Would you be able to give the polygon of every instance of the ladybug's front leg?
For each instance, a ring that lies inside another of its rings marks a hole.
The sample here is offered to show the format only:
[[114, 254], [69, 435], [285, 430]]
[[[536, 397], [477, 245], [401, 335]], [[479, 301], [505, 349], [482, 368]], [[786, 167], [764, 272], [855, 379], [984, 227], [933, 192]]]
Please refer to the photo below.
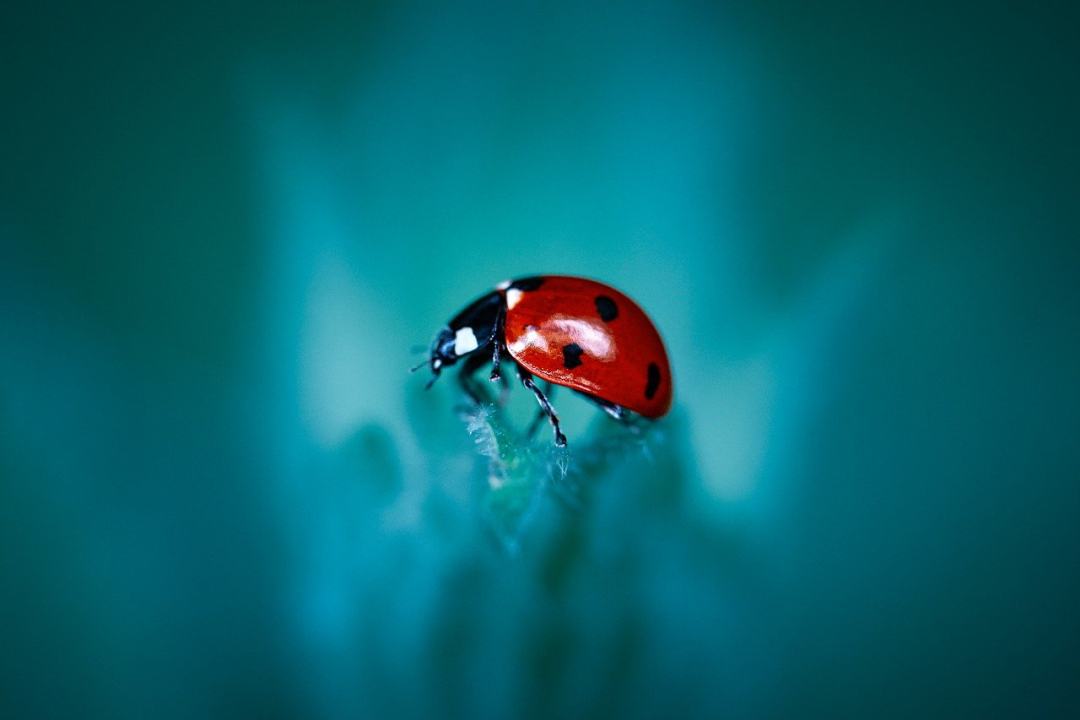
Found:
[[518, 364], [518, 370], [519, 376], [524, 386], [533, 392], [543, 412], [548, 418], [554, 432], [555, 445], [559, 447], [564, 447], [567, 443], [566, 438], [561, 431], [557, 414], [546, 396], [535, 383], [531, 374]]
[[501, 380], [500, 367], [500, 354], [504, 341], [504, 333], [505, 305], [500, 305], [496, 320], [493, 339], [492, 370], [489, 379], [493, 382]]

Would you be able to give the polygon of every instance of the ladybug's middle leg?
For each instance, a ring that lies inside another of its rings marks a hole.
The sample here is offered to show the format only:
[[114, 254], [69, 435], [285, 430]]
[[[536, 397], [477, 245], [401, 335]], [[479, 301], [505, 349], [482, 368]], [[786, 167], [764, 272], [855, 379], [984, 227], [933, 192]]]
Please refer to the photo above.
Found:
[[[546, 414], [542, 407], [537, 412], [527, 429], [525, 437], [530, 440], [535, 434], [541, 423], [545, 418]], [[557, 386], [548, 381], [545, 381], [543, 390], [549, 402]]]
[[543, 412], [547, 417], [554, 431], [555, 445], [559, 447], [564, 447], [567, 443], [565, 435], [561, 432], [558, 417], [554, 409], [545, 395], [535, 383], [531, 374], [518, 364], [518, 370], [519, 376], [524, 386], [533, 392]]

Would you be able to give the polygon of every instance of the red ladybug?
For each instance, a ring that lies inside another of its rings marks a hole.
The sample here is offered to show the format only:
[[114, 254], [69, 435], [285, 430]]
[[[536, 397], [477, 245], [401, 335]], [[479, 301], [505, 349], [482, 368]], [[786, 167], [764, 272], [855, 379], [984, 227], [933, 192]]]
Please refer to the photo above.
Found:
[[522, 383], [532, 391], [553, 428], [556, 446], [567, 444], [554, 409], [534, 380], [534, 376], [583, 394], [617, 420], [628, 421], [631, 412], [654, 419], [666, 414], [672, 403], [672, 379], [667, 354], [655, 326], [637, 304], [618, 290], [593, 280], [573, 277], [545, 275], [506, 281], [462, 310], [434, 338], [426, 363], [434, 374], [427, 387], [437, 379], [442, 369], [465, 358], [459, 377], [464, 390], [477, 402], [481, 401], [471, 376], [488, 361], [492, 362], [491, 381], [501, 380], [500, 364], [507, 354], [513, 360]]

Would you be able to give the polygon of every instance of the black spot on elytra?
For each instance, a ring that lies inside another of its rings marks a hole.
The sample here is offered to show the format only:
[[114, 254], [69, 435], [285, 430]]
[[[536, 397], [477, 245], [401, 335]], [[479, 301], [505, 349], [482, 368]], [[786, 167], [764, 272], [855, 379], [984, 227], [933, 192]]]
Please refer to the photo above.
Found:
[[594, 302], [601, 319], [605, 322], [610, 322], [617, 318], [618, 314], [618, 309], [613, 299], [604, 295], [600, 295], [595, 298]]
[[563, 347], [564, 365], [567, 369], [572, 369], [582, 364], [581, 356], [584, 352], [582, 348], [574, 342]]
[[661, 377], [659, 368], [656, 363], [649, 363], [647, 370], [647, 383], [645, 389], [645, 398], [652, 399], [659, 387]]
[[533, 277], [523, 278], [515, 280], [511, 283], [510, 288], [526, 292], [537, 290], [544, 282], [544, 278], [539, 276]]

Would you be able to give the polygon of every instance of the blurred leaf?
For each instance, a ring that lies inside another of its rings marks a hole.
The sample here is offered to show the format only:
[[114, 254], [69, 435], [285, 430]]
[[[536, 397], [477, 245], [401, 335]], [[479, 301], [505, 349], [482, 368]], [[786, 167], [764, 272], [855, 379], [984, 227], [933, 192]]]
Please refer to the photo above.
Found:
[[[486, 461], [486, 489], [483, 495], [483, 512], [495, 535], [512, 552], [517, 550], [522, 536], [545, 493], [550, 493], [569, 512], [579, 512], [588, 500], [592, 487], [620, 474], [628, 463], [638, 467], [654, 467], [657, 454], [661, 452], [667, 436], [647, 421], [624, 427], [599, 414], [588, 436], [573, 439], [566, 448], [555, 447], [546, 431], [529, 436], [527, 429], [515, 427], [502, 406], [492, 402], [462, 409], [461, 415], [480, 454]], [[667, 493], [675, 485], [671, 479], [677, 474], [664, 469], [652, 475], [662, 479]]]

